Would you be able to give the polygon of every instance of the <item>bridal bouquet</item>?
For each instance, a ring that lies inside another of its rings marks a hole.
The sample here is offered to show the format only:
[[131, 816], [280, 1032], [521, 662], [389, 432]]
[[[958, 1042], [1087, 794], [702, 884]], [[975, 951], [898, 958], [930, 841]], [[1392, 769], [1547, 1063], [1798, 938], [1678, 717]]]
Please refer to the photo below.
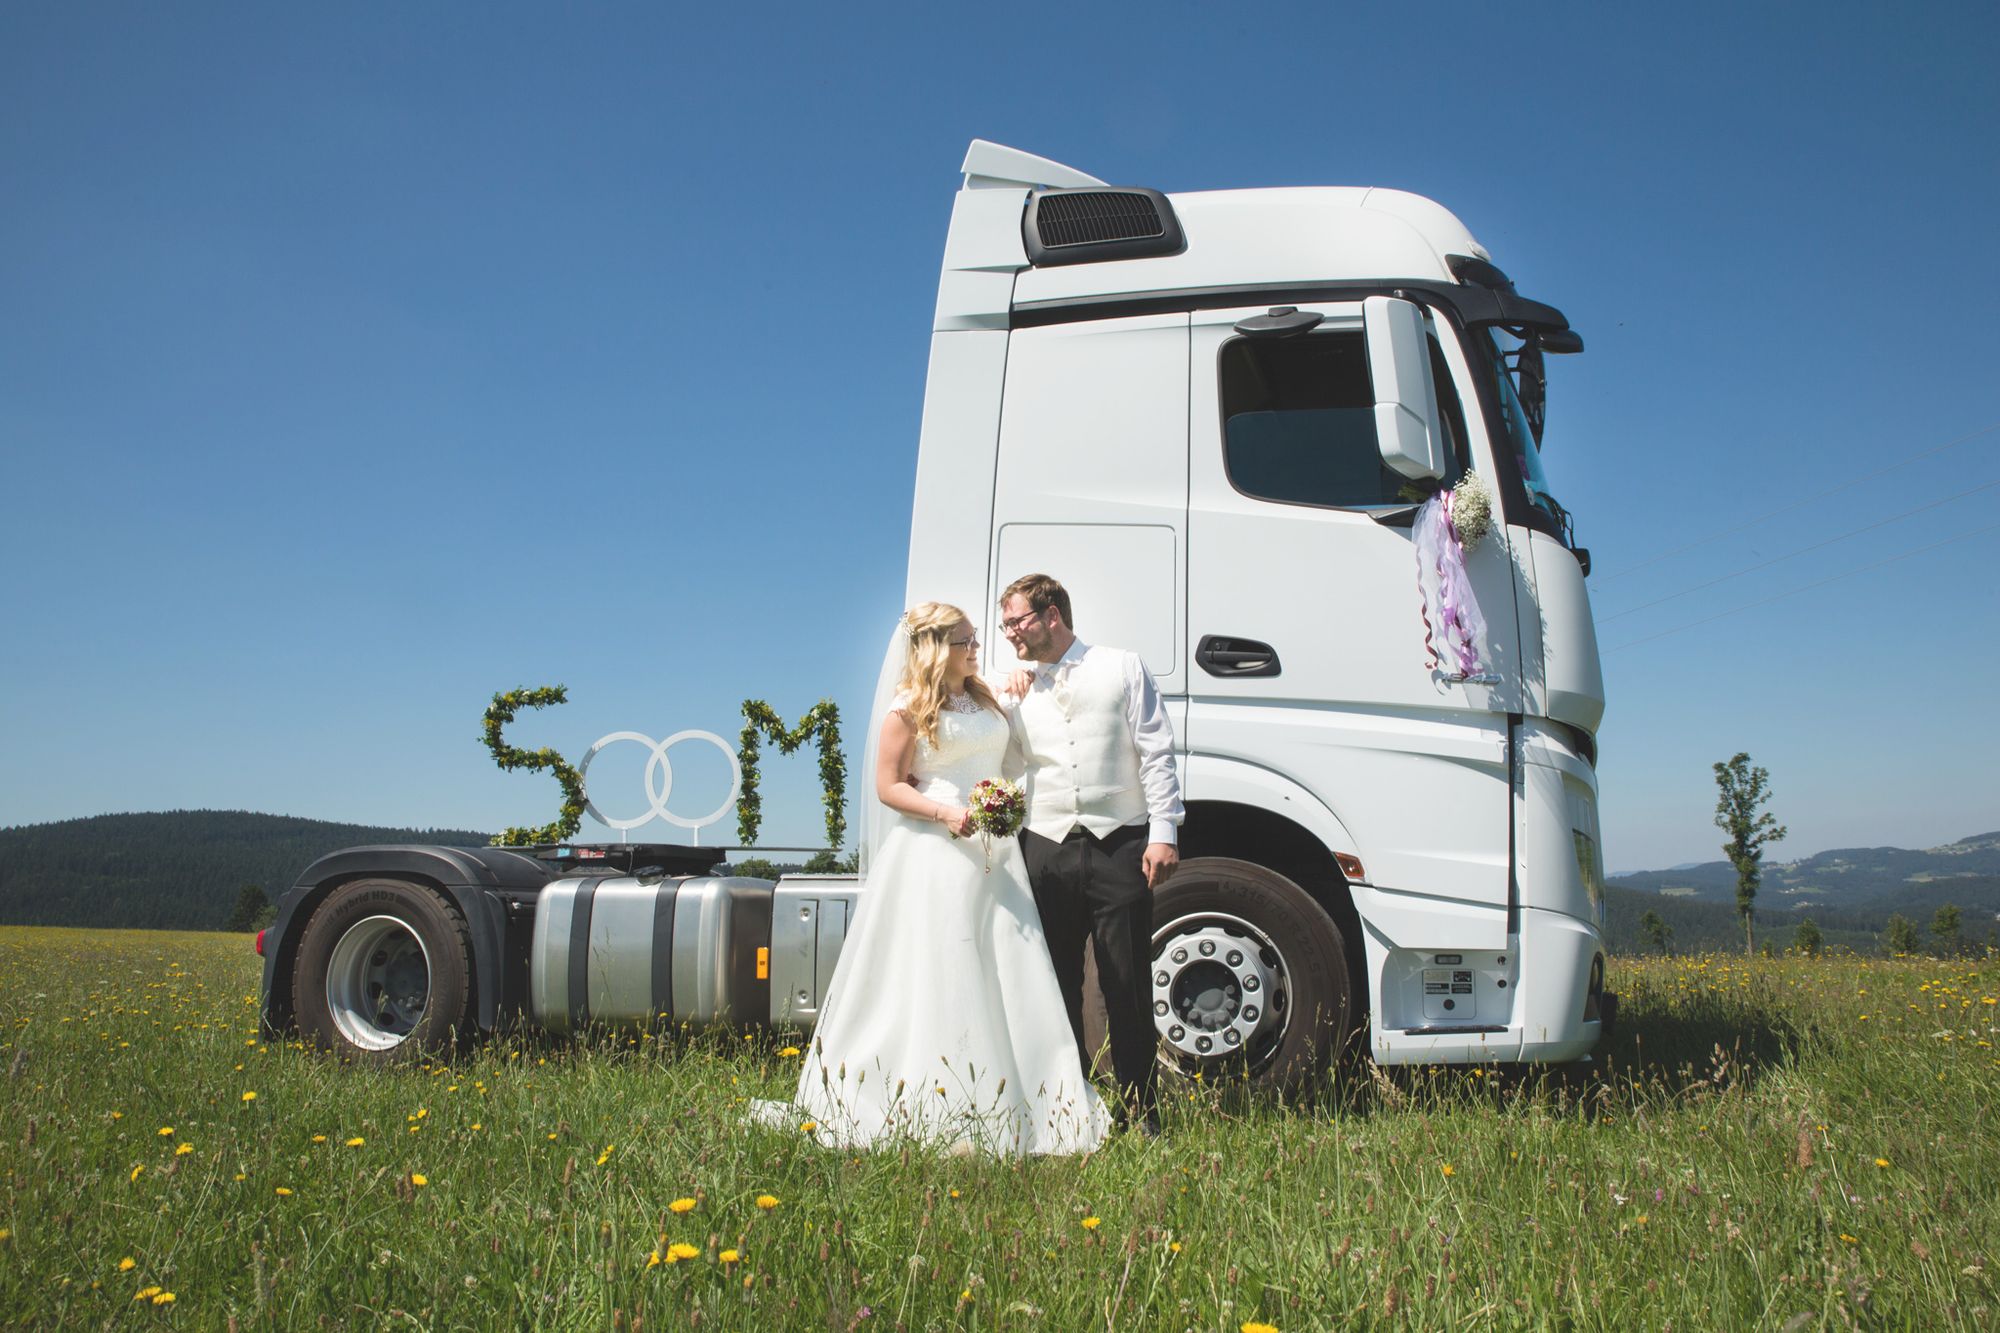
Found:
[[984, 779], [973, 785], [968, 798], [972, 828], [980, 834], [986, 853], [987, 869], [990, 873], [992, 839], [1010, 837], [1017, 833], [1024, 823], [1026, 807], [1024, 789], [1020, 783], [1004, 779]]

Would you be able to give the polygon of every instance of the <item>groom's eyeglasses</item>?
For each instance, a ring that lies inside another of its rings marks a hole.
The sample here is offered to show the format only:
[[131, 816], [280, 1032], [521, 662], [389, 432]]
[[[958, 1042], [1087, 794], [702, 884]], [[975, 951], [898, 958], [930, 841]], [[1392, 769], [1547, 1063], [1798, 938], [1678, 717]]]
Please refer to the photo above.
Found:
[[1042, 615], [1047, 608], [1043, 608], [1022, 615], [1009, 620], [1002, 620], [999, 625], [1004, 632], [1019, 635], [1027, 623]]

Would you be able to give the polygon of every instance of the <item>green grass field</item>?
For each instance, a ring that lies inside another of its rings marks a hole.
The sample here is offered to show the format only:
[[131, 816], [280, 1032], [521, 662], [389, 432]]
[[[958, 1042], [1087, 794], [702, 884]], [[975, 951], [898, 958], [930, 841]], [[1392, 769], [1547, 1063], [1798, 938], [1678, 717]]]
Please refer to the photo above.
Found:
[[1092, 1159], [1003, 1163], [904, 1152], [853, 1158], [744, 1122], [748, 1097], [788, 1096], [795, 1059], [765, 1037], [604, 1035], [582, 1044], [497, 1040], [446, 1066], [361, 1070], [256, 1036], [257, 960], [245, 936], [1, 929], [0, 1318], [18, 1327], [751, 1329], [1520, 1327], [1631, 1328], [1992, 1328], [2000, 1323], [2000, 1138], [1990, 1127], [2000, 1096], [2000, 961], [1667, 959], [1614, 965], [1625, 1007], [1603, 1076], [1553, 1078], [1466, 1067], [1383, 1077], [1364, 1064], [1316, 1100], [1291, 1106], [1199, 1084], [1174, 1088], [1163, 1141], [1119, 1138]]

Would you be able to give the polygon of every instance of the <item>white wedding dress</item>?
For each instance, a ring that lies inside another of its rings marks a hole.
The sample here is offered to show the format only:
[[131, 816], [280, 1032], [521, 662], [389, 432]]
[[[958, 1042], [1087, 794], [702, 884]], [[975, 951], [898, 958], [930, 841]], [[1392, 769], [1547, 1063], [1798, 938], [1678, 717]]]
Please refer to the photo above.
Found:
[[[913, 820], [883, 807], [875, 813], [890, 822], [869, 867], [858, 911], [806, 1053], [793, 1104], [760, 1104], [759, 1120], [814, 1125], [814, 1136], [827, 1145], [856, 1149], [912, 1140], [945, 1149], [1003, 1155], [1084, 1153], [1101, 1145], [1110, 1129], [1107, 1108], [1085, 1078], [1017, 841], [1011, 838], [953, 838], [943, 824]], [[960, 806], [976, 781], [1002, 776], [1011, 733], [1007, 720], [961, 694], [939, 716], [937, 745], [917, 739], [915, 786], [927, 799]]]

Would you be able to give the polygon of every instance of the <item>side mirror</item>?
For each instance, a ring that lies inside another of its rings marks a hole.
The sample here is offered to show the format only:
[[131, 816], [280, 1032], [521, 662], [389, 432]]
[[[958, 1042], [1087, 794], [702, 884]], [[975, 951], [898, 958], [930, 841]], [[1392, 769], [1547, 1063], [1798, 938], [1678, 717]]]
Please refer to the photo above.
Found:
[[1400, 475], [1414, 479], [1442, 479], [1446, 470], [1423, 311], [1412, 302], [1386, 297], [1368, 297], [1363, 303], [1365, 341], [1373, 389], [1378, 446], [1384, 464]]

